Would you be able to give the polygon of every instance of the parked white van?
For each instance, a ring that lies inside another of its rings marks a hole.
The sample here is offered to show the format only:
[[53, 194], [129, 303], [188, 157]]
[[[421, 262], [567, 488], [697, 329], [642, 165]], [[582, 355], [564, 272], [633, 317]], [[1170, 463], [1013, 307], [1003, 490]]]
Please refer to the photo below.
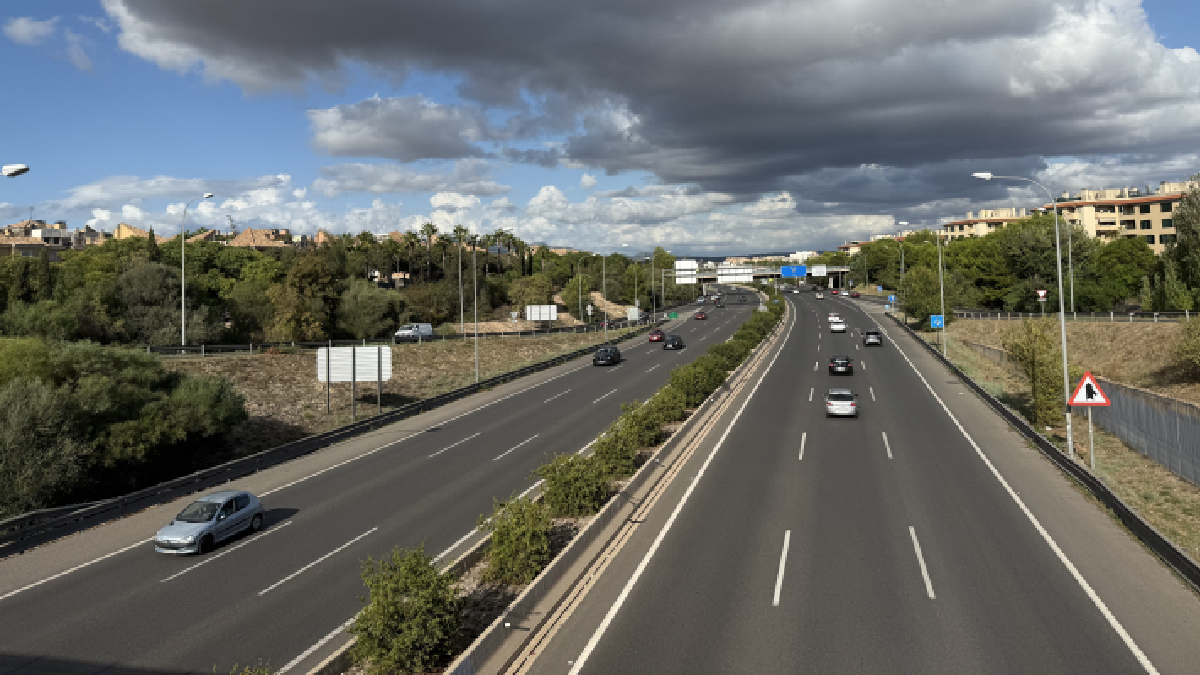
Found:
[[394, 333], [396, 341], [415, 341], [429, 339], [433, 336], [433, 329], [431, 323], [412, 323], [403, 325]]

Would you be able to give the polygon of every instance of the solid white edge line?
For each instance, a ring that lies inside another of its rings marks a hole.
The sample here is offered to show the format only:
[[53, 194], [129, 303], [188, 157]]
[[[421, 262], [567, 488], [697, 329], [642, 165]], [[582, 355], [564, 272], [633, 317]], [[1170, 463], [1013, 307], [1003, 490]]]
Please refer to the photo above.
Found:
[[806, 436], [807, 436], [806, 432], [803, 432], [800, 446], [799, 457], [798, 459], [801, 460], [803, 459], [806, 441]]
[[909, 526], [910, 533], [916, 555], [927, 592], [929, 599], [936, 599], [929, 574], [921, 550], [914, 526]]
[[774, 593], [772, 605], [778, 607], [780, 603], [780, 598], [782, 586], [784, 578], [786, 561], [789, 548], [790, 538], [790, 530], [785, 530], [782, 549], [778, 568], [777, 577], [774, 589]]
[[1015, 491], [999, 472], [994, 465], [937, 394], [923, 375], [899, 345], [894, 342], [895, 349], [902, 355], [958, 429], [971, 445], [978, 455], [1032, 524], [1079, 585], [1133, 654], [1148, 674], [1157, 675], [1158, 671], [1137, 645], [1132, 638], [1098, 595]]
[[493, 459], [494, 462], [502, 458], [508, 454], [528, 443], [537, 438], [541, 434], [535, 434], [535, 435], [513, 447]]
[[596, 399], [592, 402], [593, 404], [600, 401], [609, 396], [617, 391], [617, 389], [615, 389]]
[[613, 605], [589, 640], [584, 650], [576, 660], [568, 675], [577, 675], [597, 645], [600, 639], [627, 598], [633, 587], [643, 573], [703, 475], [751, 400], [778, 358], [788, 340], [795, 324], [794, 316], [781, 345], [740, 408], [689, 485], [681, 499]]
[[136, 542], [119, 550], [110, 553], [51, 576], [18, 589], [11, 591], [0, 597], [0, 601], [40, 585], [116, 555], [127, 551], [146, 543], [153, 541], [153, 537]]
[[450, 449], [451, 449], [478, 436], [483, 432], [477, 432], [471, 436], [467, 437], [444, 448], [443, 449], [429, 455], [428, 458], [431, 458], [439, 455]]
[[379, 529], [375, 527], [370, 530], [347, 542], [341, 546], [311, 562], [290, 575], [261, 591], [256, 594], [260, 597], [277, 587], [290, 580], [335, 554], [339, 552]]
[[264, 531], [249, 539], [218, 554], [210, 556], [199, 562], [178, 572], [170, 577], [160, 580], [160, 582], [165, 582], [170, 581], [199, 567], [219, 558], [267, 535], [277, 531], [292, 523], [293, 521], [287, 520], [272, 528]]
[[892, 453], [886, 432], [881, 432], [882, 436], [883, 442], [887, 451], [887, 455], [889, 459], [893, 459]]
[[357, 614], [332, 631], [316, 643], [307, 649], [287, 664], [277, 671], [277, 675], [282, 675], [288, 672], [317, 650], [321, 648], [340, 633], [344, 632], [357, 618]]

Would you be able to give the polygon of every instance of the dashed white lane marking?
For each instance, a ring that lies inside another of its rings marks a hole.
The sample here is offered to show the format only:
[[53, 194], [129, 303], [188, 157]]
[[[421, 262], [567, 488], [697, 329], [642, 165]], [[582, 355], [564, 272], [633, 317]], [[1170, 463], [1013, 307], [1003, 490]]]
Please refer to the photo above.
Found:
[[541, 434], [535, 434], [535, 435], [513, 447], [493, 459], [493, 461], [499, 460], [508, 454], [537, 438]]
[[864, 359], [862, 362], [861, 360], [861, 366], [865, 371], [866, 367], [866, 363]]
[[377, 530], [378, 526], [362, 534], [305, 566], [295, 572], [258, 593], [259, 597], [297, 576], [335, 554], [341, 551]]
[[483, 432], [478, 432], [470, 436], [463, 439], [434, 453], [429, 455], [428, 458], [434, 457], [444, 452], [470, 440], [480, 435]]
[[800, 447], [798, 460], [802, 460], [803, 458], [806, 441], [806, 432], [803, 432]]
[[786, 530], [785, 532], [774, 591], [773, 606], [779, 606], [781, 590], [784, 576], [786, 561], [790, 540], [790, 530]]
[[886, 432], [881, 432], [884, 445], [886, 449], [888, 458], [893, 460], [892, 450], [891, 452], [890, 445]]
[[572, 389], [568, 389], [560, 393], [545, 400], [543, 403], [547, 403], [560, 397], [572, 391]]
[[655, 369], [660, 365], [662, 364], [657, 364], [653, 366], [646, 371], [647, 373]]
[[875, 393], [874, 395], [873, 387], [869, 387], [869, 391], [871, 396], [872, 401], [875, 402], [876, 400]]
[[286, 526], [291, 524], [291, 520], [284, 522], [249, 539], [218, 554], [210, 556], [202, 561], [184, 569], [171, 576], [159, 581], [166, 582], [174, 579], [214, 560], [219, 558], [263, 537], [279, 530]]
[[913, 526], [910, 526], [909, 529], [915, 552], [919, 563], [922, 576], [924, 581], [929, 599], [935, 599], [935, 594], [932, 586], [930, 577], [924, 560], [922, 554], [919, 542]]
[[598, 402], [609, 396], [617, 391], [617, 389], [615, 389], [607, 393], [596, 399], [592, 402], [593, 404]]
[[818, 369], [819, 363], [819, 361], [815, 361], [817, 362], [814, 362], [814, 366], [813, 370], [814, 372]]
[[808, 400], [810, 403], [813, 399], [813, 397], [815, 392], [815, 388], [810, 388], [810, 392]]

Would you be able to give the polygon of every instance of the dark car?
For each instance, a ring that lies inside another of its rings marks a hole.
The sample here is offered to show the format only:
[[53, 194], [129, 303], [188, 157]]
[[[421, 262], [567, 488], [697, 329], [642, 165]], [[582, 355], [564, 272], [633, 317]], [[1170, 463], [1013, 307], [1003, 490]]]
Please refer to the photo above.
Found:
[[859, 293], [861, 292], [854, 291], [856, 292], [851, 292], [849, 297], [854, 298], [859, 298], [861, 294]]
[[724, 306], [723, 302], [719, 300], [715, 301], [714, 302], [714, 307], [719, 308], [723, 308]]
[[876, 345], [877, 346], [882, 346], [882, 335], [880, 331], [867, 331], [863, 333], [863, 342], [864, 346]]
[[830, 358], [828, 367], [830, 374], [844, 374], [853, 375], [853, 366], [851, 357], [844, 355], [836, 355]]
[[665, 339], [666, 335], [662, 330], [656, 330], [651, 331], [648, 335], [648, 340], [651, 342], [660, 342]]
[[672, 334], [666, 337], [663, 344], [663, 350], [679, 350], [684, 348], [684, 343], [680, 335]]
[[621, 355], [619, 349], [614, 346], [605, 346], [597, 350], [593, 357], [593, 365], [615, 365], [620, 363], [621, 359]]
[[698, 312], [694, 315], [694, 319], [699, 320], [704, 320], [708, 318], [706, 313], [702, 312]]

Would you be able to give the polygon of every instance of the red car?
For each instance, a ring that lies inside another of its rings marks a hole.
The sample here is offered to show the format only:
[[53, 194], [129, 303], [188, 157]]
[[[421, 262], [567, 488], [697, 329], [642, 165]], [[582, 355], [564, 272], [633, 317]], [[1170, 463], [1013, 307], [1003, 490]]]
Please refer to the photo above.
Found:
[[665, 338], [665, 333], [661, 330], [653, 330], [648, 335], [650, 342], [662, 342]]
[[861, 294], [859, 293], [861, 292], [851, 292], [850, 295], [851, 298], [859, 298]]
[[836, 289], [834, 289], [829, 292], [833, 295], [838, 295], [839, 293], [840, 292]]
[[706, 313], [702, 312], [698, 312], [694, 315], [694, 319], [699, 320], [703, 320], [707, 319], [707, 317]]

